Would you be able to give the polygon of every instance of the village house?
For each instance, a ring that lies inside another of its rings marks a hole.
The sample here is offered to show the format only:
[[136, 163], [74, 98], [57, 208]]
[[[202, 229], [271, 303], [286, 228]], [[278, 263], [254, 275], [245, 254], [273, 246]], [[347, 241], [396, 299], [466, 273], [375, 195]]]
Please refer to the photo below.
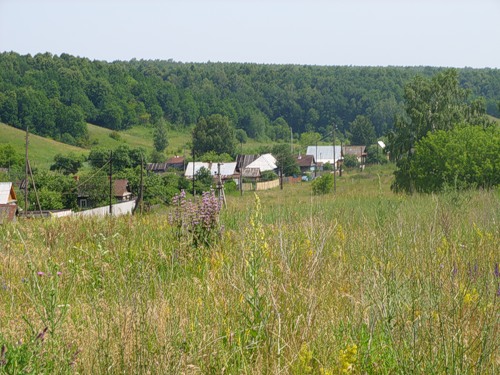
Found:
[[316, 166], [315, 159], [313, 155], [299, 155], [297, 156], [296, 157], [296, 162], [300, 169], [301, 173], [313, 172]]
[[[124, 202], [132, 200], [133, 196], [130, 189], [129, 182], [127, 179], [117, 179], [113, 181], [113, 197], [119, 202]], [[78, 191], [77, 204], [80, 209], [85, 209], [89, 208], [93, 206], [93, 202], [89, 199], [89, 195], [83, 190]]]
[[366, 146], [353, 146], [349, 145], [351, 146], [343, 146], [342, 149], [342, 156], [344, 157], [347, 155], [352, 155], [356, 156], [357, 159], [360, 164], [365, 164], [367, 154], [366, 151]]
[[329, 146], [308, 146], [307, 148], [306, 155], [313, 156], [315, 161], [318, 166], [328, 163], [335, 166], [335, 169], [338, 169], [339, 162], [342, 158], [342, 150], [341, 146], [327, 145]]

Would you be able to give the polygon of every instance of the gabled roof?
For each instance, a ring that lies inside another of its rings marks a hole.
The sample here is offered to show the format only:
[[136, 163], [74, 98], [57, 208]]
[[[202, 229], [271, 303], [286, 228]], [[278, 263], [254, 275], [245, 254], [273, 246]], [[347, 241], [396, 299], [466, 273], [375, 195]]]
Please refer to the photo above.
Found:
[[277, 168], [276, 164], [276, 160], [272, 154], [265, 154], [263, 155], [262, 155], [251, 163], [247, 165], [247, 168], [259, 168], [261, 172], [272, 170], [274, 170]]
[[[306, 155], [311, 155], [315, 157], [316, 162], [321, 163], [325, 163], [329, 162], [330, 164], [334, 164], [334, 148], [332, 144], [328, 146], [317, 146], [317, 151], [315, 146], [308, 146], [307, 148]], [[335, 157], [336, 161], [340, 160], [342, 156], [341, 153], [341, 146], [335, 146]]]
[[315, 164], [313, 155], [299, 155], [296, 157], [296, 161], [299, 167], [310, 167], [314, 165]]
[[12, 182], [0, 182], [0, 204], [9, 204], [14, 203], [18, 200], [17, 199], [13, 186]]
[[236, 170], [239, 171], [240, 171], [245, 168], [251, 163], [259, 157], [259, 155], [238, 155], [237, 158], [236, 162], [237, 164]]
[[118, 179], [113, 181], [114, 193], [115, 197], [125, 197], [130, 196], [133, 194], [128, 190], [128, 185], [129, 183], [127, 179]]

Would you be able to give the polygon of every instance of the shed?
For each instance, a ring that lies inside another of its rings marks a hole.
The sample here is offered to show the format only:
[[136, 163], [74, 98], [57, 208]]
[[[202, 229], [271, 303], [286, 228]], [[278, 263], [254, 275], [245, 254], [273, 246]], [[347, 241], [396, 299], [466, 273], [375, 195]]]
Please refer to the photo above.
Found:
[[17, 202], [17, 198], [14, 190], [12, 182], [0, 182], [0, 204], [14, 204]]
[[7, 221], [15, 221], [16, 216], [18, 209], [17, 202], [17, 198], [13, 186], [12, 182], [0, 182], [0, 224]]

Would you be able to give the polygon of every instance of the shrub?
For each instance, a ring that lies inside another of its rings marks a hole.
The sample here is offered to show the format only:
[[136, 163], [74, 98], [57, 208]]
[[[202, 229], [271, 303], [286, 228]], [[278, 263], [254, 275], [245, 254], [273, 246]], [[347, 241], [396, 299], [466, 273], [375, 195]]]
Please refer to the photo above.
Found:
[[261, 181], [270, 181], [274, 180], [278, 177], [275, 172], [271, 171], [263, 171], [261, 175]]
[[332, 174], [325, 174], [313, 180], [312, 184], [313, 194], [316, 195], [326, 194], [332, 191], [334, 183], [334, 178]]
[[354, 168], [358, 167], [360, 163], [355, 155], [345, 155], [344, 158], [343, 163], [344, 167], [349, 168]]

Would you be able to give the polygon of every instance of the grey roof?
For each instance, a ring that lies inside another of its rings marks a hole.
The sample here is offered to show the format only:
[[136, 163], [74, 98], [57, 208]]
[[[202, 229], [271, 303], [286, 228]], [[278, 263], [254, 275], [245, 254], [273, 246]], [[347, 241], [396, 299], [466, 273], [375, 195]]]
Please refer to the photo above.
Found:
[[152, 171], [166, 171], [168, 168], [168, 164], [166, 163], [148, 163], [146, 167], [147, 170]]
[[260, 169], [258, 168], [244, 168], [242, 171], [242, 177], [247, 178], [256, 178], [260, 177]]
[[[327, 146], [317, 146], [317, 151], [315, 146], [308, 146], [307, 148], [306, 155], [311, 155], [315, 157], [316, 162], [321, 163], [325, 163], [329, 162], [330, 164], [334, 164], [334, 155], [333, 145]], [[341, 146], [335, 146], [335, 161], [341, 160]]]
[[[220, 173], [222, 177], [226, 177], [234, 175], [237, 163], [235, 162], [229, 162], [225, 163], [220, 163]], [[211, 168], [211, 174], [215, 176], [217, 175], [218, 169], [218, 163], [212, 163]]]

